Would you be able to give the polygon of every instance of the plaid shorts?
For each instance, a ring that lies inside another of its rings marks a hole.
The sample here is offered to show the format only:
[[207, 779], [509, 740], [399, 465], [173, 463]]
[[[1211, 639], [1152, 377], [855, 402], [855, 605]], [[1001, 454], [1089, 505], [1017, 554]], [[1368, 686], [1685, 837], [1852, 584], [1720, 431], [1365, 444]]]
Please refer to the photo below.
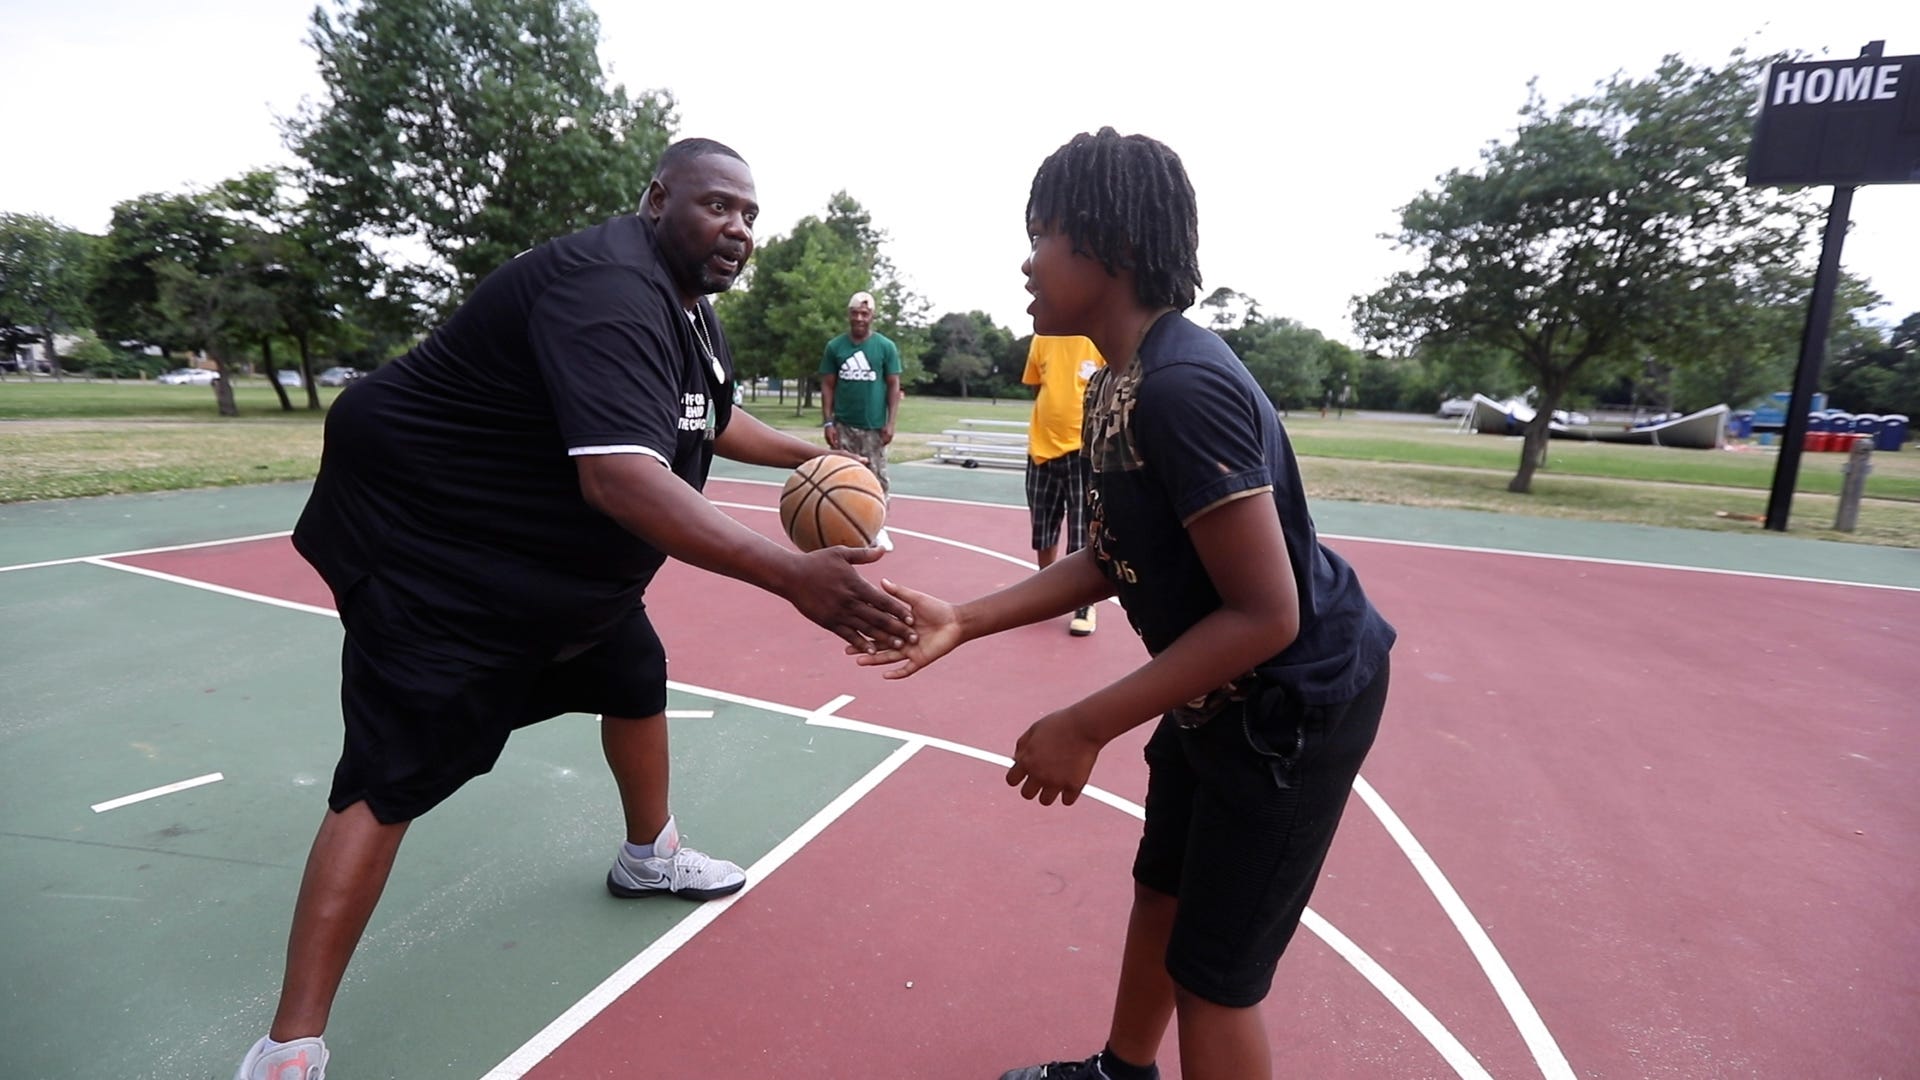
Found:
[[1066, 544], [1063, 554], [1070, 554], [1084, 546], [1087, 528], [1086, 513], [1086, 493], [1091, 484], [1091, 462], [1085, 454], [1077, 450], [1043, 463], [1028, 462], [1025, 477], [1025, 492], [1031, 520], [1032, 551], [1051, 550], [1060, 541], [1062, 518], [1066, 521]]

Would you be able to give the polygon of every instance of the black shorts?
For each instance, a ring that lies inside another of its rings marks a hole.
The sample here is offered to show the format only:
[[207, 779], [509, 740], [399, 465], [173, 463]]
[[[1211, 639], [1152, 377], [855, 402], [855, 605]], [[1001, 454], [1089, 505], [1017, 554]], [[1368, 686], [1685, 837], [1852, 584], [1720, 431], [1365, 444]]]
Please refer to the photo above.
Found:
[[1070, 554], [1084, 546], [1086, 534], [1086, 493], [1091, 481], [1090, 461], [1082, 451], [1075, 451], [1039, 464], [1028, 459], [1025, 477], [1025, 492], [1031, 520], [1032, 551], [1050, 550], [1060, 541], [1062, 518], [1066, 521], [1066, 543], [1063, 554]]
[[380, 822], [404, 822], [424, 814], [472, 778], [490, 771], [513, 730], [571, 711], [636, 718], [663, 713], [666, 702], [666, 658], [662, 644], [639, 604], [602, 639], [577, 645], [544, 662], [514, 664], [474, 658], [459, 646], [410, 633], [404, 614], [381, 599], [377, 579], [354, 591], [355, 618], [341, 612], [348, 632], [343, 648], [341, 697], [346, 736], [328, 802], [336, 812], [364, 800]]
[[1143, 834], [1132, 872], [1138, 884], [1180, 899], [1165, 962], [1175, 983], [1209, 1002], [1237, 1008], [1258, 1004], [1268, 993], [1278, 961], [1295, 932], [1316, 883], [1355, 778], [1377, 732], [1390, 680], [1385, 660], [1372, 683], [1352, 702], [1301, 707], [1275, 686], [1242, 705], [1231, 706], [1198, 728], [1185, 729], [1163, 718], [1144, 751], [1150, 767]]

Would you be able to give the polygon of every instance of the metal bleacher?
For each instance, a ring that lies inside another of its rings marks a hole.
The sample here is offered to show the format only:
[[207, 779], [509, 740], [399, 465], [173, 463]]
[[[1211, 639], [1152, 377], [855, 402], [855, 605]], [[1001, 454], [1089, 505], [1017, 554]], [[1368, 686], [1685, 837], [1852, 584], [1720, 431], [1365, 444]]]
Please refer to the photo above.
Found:
[[1028, 423], [1024, 421], [961, 419], [958, 427], [942, 430], [940, 438], [929, 442], [935, 461], [955, 463], [967, 468], [990, 465], [1024, 469], [1028, 459]]

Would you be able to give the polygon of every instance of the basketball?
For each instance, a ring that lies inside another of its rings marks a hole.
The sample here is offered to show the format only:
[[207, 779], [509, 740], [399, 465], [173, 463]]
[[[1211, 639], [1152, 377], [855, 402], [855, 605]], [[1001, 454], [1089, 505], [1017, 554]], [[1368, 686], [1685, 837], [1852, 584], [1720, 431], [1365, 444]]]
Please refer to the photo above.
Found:
[[793, 543], [804, 552], [832, 546], [869, 547], [881, 542], [886, 513], [886, 497], [878, 479], [861, 461], [839, 455], [820, 455], [797, 466], [784, 485], [779, 505], [782, 525]]

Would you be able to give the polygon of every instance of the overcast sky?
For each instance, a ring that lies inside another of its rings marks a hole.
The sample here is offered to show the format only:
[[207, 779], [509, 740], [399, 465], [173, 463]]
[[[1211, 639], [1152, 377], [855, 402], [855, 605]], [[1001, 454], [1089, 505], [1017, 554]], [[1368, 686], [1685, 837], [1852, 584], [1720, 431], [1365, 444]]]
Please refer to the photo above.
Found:
[[[1075, 133], [1107, 125], [1160, 138], [1183, 156], [1199, 197], [1205, 288], [1228, 286], [1338, 339], [1354, 342], [1347, 304], [1408, 263], [1379, 235], [1395, 228], [1398, 209], [1450, 167], [1472, 168], [1486, 143], [1509, 136], [1532, 77], [1550, 102], [1568, 99], [1617, 71], [1645, 76], [1666, 52], [1717, 65], [1738, 45], [1851, 58], [1868, 40], [1885, 39], [1887, 55], [1920, 53], [1920, 19], [1912, 0], [1546, 3], [1328, 4], [1310, 15], [1243, 0], [839, 4], [805, 0], [675, 6], [599, 0], [603, 65], [631, 91], [665, 87], [679, 100], [680, 133], [725, 140], [751, 162], [760, 193], [762, 239], [784, 233], [843, 188], [870, 210], [896, 264], [938, 313], [979, 308], [1016, 333], [1029, 332], [1022, 281], [1025, 199], [1038, 162]], [[306, 33], [312, 2], [292, 0], [0, 0], [8, 45], [0, 71], [0, 123], [10, 153], [0, 176], [0, 211], [41, 213], [74, 227], [102, 233], [118, 200], [209, 185], [253, 167], [289, 161], [274, 121], [321, 91]], [[1920, 184], [1859, 189], [1844, 261], [1889, 300], [1876, 314], [1888, 322], [1920, 309]], [[656, 21], [661, 10], [685, 12], [673, 26]]]

